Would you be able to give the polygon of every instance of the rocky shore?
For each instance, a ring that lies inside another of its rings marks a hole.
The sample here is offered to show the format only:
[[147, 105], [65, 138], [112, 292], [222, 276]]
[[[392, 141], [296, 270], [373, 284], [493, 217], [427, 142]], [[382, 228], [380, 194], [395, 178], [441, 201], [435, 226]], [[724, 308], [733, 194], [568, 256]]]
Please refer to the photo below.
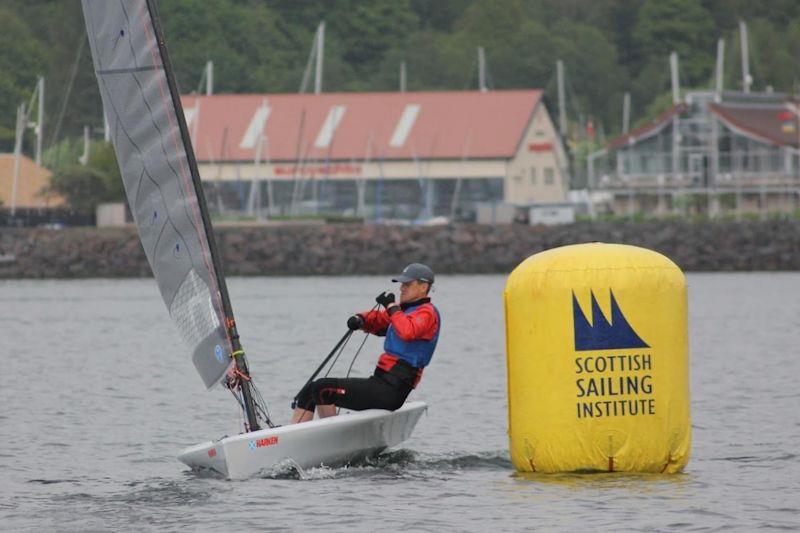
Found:
[[[664, 253], [686, 271], [772, 271], [800, 269], [800, 220], [775, 220], [771, 221], [660, 222], [582, 222], [570, 225], [551, 227], [457, 225], [425, 227], [350, 225], [223, 226], [215, 230], [227, 275], [321, 275], [382, 274], [395, 272], [399, 266], [412, 261], [428, 263], [439, 273], [508, 273], [521, 261], [534, 253], [562, 245], [596, 241], [632, 244]], [[130, 228], [0, 229], [0, 278], [56, 278], [139, 277], [152, 275], [135, 229]]]

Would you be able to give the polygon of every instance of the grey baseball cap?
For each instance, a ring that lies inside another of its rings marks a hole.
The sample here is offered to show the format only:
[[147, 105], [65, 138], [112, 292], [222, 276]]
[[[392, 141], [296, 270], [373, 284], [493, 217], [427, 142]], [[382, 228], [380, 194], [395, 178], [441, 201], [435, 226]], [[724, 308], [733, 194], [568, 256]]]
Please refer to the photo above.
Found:
[[392, 279], [393, 282], [405, 283], [414, 280], [418, 280], [432, 284], [434, 281], [434, 273], [430, 267], [420, 263], [412, 263], [405, 267], [400, 275]]

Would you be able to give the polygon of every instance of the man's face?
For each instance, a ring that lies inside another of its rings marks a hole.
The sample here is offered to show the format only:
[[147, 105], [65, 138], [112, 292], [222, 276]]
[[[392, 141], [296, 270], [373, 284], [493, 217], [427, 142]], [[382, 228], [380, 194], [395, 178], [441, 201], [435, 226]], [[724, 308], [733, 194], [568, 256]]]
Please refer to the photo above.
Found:
[[411, 302], [427, 296], [429, 284], [418, 280], [412, 280], [412, 281], [401, 283], [400, 288], [400, 303]]

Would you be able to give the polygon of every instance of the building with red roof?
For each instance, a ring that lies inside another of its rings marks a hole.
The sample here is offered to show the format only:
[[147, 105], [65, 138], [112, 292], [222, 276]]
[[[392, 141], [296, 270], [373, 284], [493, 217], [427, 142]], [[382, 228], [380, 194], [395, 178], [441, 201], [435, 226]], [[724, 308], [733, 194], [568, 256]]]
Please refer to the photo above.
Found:
[[182, 102], [201, 177], [214, 193], [208, 194], [212, 207], [236, 209], [262, 209], [274, 214], [315, 211], [399, 218], [428, 218], [434, 216], [469, 216], [480, 202], [504, 202], [520, 206], [565, 202], [569, 183], [566, 154], [543, 102], [541, 89], [492, 91], [281, 94], [184, 95]]
[[686, 93], [683, 101], [675, 104], [652, 120], [608, 142], [604, 149], [589, 156], [588, 180], [591, 188], [609, 193], [614, 197], [614, 210], [619, 213], [654, 212], [662, 214], [689, 209], [714, 215], [730, 210], [738, 214], [746, 212], [793, 212], [800, 208], [800, 131], [798, 102], [778, 93], [750, 93], [698, 91]]
[[66, 203], [63, 198], [49, 189], [50, 179], [53, 173], [45, 168], [36, 164], [33, 160], [24, 155], [20, 155], [17, 168], [17, 161], [13, 153], [0, 153], [0, 205], [3, 209], [28, 210], [37, 210], [63, 207]]

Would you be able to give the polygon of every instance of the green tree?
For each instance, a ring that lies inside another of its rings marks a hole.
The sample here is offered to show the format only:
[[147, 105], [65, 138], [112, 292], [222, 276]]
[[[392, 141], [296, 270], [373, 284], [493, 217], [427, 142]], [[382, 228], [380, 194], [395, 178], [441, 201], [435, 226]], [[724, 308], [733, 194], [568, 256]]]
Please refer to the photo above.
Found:
[[[302, 2], [291, 0], [276, 0], [271, 3], [283, 19], [281, 26], [297, 46], [296, 52], [303, 60], [303, 68], [312, 43], [313, 35], [320, 21], [324, 21], [326, 25], [324, 86], [328, 90], [373, 90], [385, 87], [386, 80], [375, 78], [389, 52], [394, 49], [405, 48], [409, 43], [409, 36], [419, 29], [420, 22], [410, 0], [385, 0], [373, 2], [364, 2], [360, 0], [338, 0], [332, 10], [331, 3], [323, 0], [313, 0]], [[296, 90], [302, 78], [301, 68], [292, 89]]]
[[180, 0], [160, 4], [160, 10], [166, 40], [181, 92], [188, 93], [197, 88], [207, 61], [213, 59], [215, 72], [215, 92], [260, 92], [285, 90], [287, 73], [297, 69], [297, 65], [292, 65], [292, 52], [284, 33], [279, 31], [277, 18], [264, 3], [252, 1], [218, 0], [213, 2], [202, 0]]
[[101, 142], [94, 142], [91, 147], [87, 166], [104, 176], [105, 185], [104, 189], [106, 195], [104, 201], [121, 201], [125, 200], [125, 191], [121, 175], [114, 148], [111, 143]]
[[67, 165], [55, 172], [51, 179], [50, 188], [65, 198], [72, 209], [86, 213], [93, 213], [99, 203], [124, 201], [125, 195], [123, 186], [113, 147], [108, 143], [94, 143], [90, 150], [90, 156], [86, 166], [75, 164]]
[[[299, 88], [317, 23], [326, 20], [325, 91], [397, 90], [400, 61], [406, 61], [410, 90], [477, 88], [477, 46], [486, 47], [490, 88], [545, 88], [548, 99], [556, 99], [555, 61], [562, 58], [566, 66], [568, 107], [571, 118], [593, 116], [597, 129], [617, 130], [623, 91], [632, 91], [634, 117], [651, 119], [646, 109], [660, 109], [660, 96], [669, 91], [669, 53], [675, 49], [680, 55], [681, 84], [685, 87], [710, 86], [717, 37], [726, 37], [726, 88], [741, 87], [738, 42], [738, 20], [749, 22], [751, 69], [756, 91], [770, 85], [777, 91], [800, 90], [800, 3], [796, 0], [365, 0], [216, 0], [159, 0], [161, 18], [180, 89], [186, 94], [197, 89], [207, 59], [215, 62], [215, 92], [295, 92]], [[38, 74], [46, 77], [46, 146], [80, 136], [84, 125], [102, 125], [101, 103], [88, 46], [79, 51], [86, 39], [80, 0], [36, 1], [0, 0], [0, 151], [12, 149], [16, 106], [29, 99]], [[74, 87], [67, 91], [75, 67]]]
[[[594, 117], [596, 123], [598, 118], [614, 131], [621, 122], [621, 112], [623, 96], [628, 81], [626, 70], [618, 65], [618, 60], [616, 46], [604, 36], [600, 30], [586, 24], [565, 19], [554, 25], [556, 55], [564, 61], [567, 94], [572, 118], [577, 119], [579, 115]], [[548, 95], [557, 95], [557, 86], [554, 79], [546, 87]]]
[[759, 19], [764, 19], [777, 29], [785, 29], [792, 26], [791, 22], [800, 15], [800, 3], [795, 0], [700, 0], [700, 2], [710, 14], [715, 26], [721, 34], [738, 29], [740, 19], [749, 22]]
[[73, 166], [53, 175], [51, 179], [51, 189], [64, 197], [71, 208], [79, 212], [88, 213], [93, 213], [98, 204], [106, 201], [106, 184], [105, 176], [91, 167]]
[[430, 29], [442, 32], [451, 32], [457, 20], [470, 4], [473, 0], [411, 0], [411, 6], [417, 17], [420, 23], [420, 29]]
[[[92, 61], [88, 44], [80, 0], [36, 1], [0, 0], [0, 5], [8, 5], [24, 22], [43, 50], [43, 62], [41, 74], [45, 76], [45, 145], [49, 146], [56, 143], [66, 136], [76, 136], [82, 133], [84, 125], [99, 126], [103, 123], [98, 85], [92, 66]], [[73, 68], [75, 76], [72, 82]], [[73, 87], [69, 90], [70, 81]]]
[[676, 51], [680, 59], [680, 75], [682, 84], [690, 86], [699, 86], [711, 79], [715, 50], [715, 42], [717, 36], [710, 13], [695, 0], [646, 0], [639, 13], [633, 36], [644, 63], [634, 66], [636, 76], [652, 64], [665, 65], [668, 73], [667, 58], [672, 51]]
[[10, 151], [13, 147], [15, 133], [16, 109], [23, 102], [28, 102], [35, 86], [37, 76], [44, 73], [45, 55], [43, 48], [31, 33], [26, 23], [13, 11], [7, 8], [0, 8], [0, 151]]

